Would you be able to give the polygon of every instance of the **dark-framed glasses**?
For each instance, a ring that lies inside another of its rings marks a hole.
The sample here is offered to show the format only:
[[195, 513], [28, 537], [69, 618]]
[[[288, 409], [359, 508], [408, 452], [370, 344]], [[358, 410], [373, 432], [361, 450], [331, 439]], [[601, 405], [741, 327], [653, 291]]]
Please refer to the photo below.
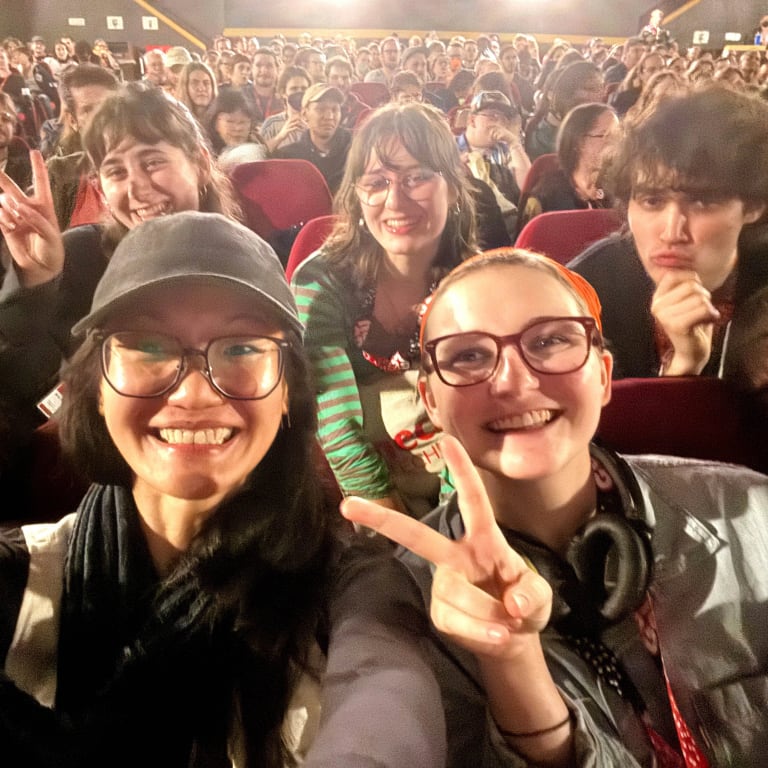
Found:
[[366, 205], [375, 206], [383, 204], [386, 200], [392, 185], [398, 185], [401, 192], [410, 199], [416, 201], [421, 201], [429, 198], [434, 190], [434, 182], [442, 176], [441, 172], [426, 168], [418, 168], [395, 178], [391, 178], [380, 174], [365, 174], [359, 178], [355, 186], [358, 196], [362, 203]]
[[424, 361], [427, 372], [434, 371], [445, 384], [454, 387], [470, 386], [490, 379], [498, 369], [504, 348], [510, 345], [514, 345], [525, 364], [533, 371], [546, 374], [564, 374], [577, 371], [585, 365], [593, 344], [602, 347], [602, 340], [597, 330], [596, 321], [591, 317], [558, 317], [536, 321], [517, 334], [500, 336], [480, 331], [451, 334], [427, 342], [423, 347], [428, 359]]
[[285, 352], [291, 343], [279, 338], [255, 335], [221, 337], [211, 340], [204, 349], [185, 348], [176, 338], [155, 332], [125, 331], [101, 336], [101, 363], [103, 375], [110, 386], [121, 395], [139, 398], [150, 398], [164, 395], [176, 387], [190, 368], [192, 359], [199, 359], [197, 366], [216, 391], [228, 398], [240, 400], [257, 400], [267, 397], [277, 386], [283, 374]]

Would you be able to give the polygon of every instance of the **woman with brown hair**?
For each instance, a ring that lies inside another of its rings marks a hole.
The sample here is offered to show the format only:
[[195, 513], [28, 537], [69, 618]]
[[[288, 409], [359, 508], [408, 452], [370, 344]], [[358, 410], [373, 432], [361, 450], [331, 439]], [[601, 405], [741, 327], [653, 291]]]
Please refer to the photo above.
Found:
[[307, 327], [306, 341], [317, 375], [320, 440], [343, 493], [358, 493], [414, 514], [425, 511], [438, 499], [441, 459], [433, 428], [418, 405], [415, 386], [418, 363], [418, 307], [440, 278], [475, 249], [474, 206], [457, 146], [443, 115], [431, 106], [390, 104], [377, 110], [354, 135], [342, 184], [335, 200], [338, 221], [325, 245], [297, 269], [292, 279], [301, 316]]

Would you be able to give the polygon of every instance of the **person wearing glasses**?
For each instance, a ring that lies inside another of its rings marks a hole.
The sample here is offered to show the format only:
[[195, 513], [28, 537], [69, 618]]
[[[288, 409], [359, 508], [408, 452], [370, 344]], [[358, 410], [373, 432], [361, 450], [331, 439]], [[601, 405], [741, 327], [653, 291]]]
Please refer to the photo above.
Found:
[[268, 149], [255, 125], [255, 114], [250, 103], [245, 97], [241, 89], [235, 88], [221, 89], [216, 98], [212, 100], [205, 113], [202, 124], [208, 138], [219, 168], [226, 173], [230, 173], [235, 166], [244, 162], [254, 162], [266, 159], [268, 155]]
[[300, 315], [307, 328], [306, 343], [315, 368], [319, 414], [319, 439], [343, 494], [359, 494], [414, 514], [426, 513], [438, 500], [442, 459], [436, 432], [419, 403], [415, 388], [418, 369], [418, 308], [440, 278], [475, 249], [474, 205], [455, 141], [442, 113], [427, 104], [390, 104], [375, 111], [355, 133], [350, 148], [344, 177], [335, 201], [338, 217], [331, 234], [319, 251], [302, 263], [291, 277]]
[[433, 423], [444, 431], [443, 449], [457, 493], [420, 522], [359, 498], [343, 501], [342, 515], [402, 545], [398, 554], [423, 594], [418, 607], [432, 618], [430, 652], [444, 698], [450, 768], [633, 766], [759, 765], [768, 746], [766, 705], [768, 646], [763, 629], [768, 613], [767, 545], [768, 477], [743, 467], [660, 456], [621, 456], [593, 442], [602, 407], [611, 398], [611, 356], [604, 345], [598, 296], [584, 279], [545, 257], [516, 249], [499, 249], [467, 260], [441, 281], [422, 320], [420, 393]]
[[404, 595], [414, 591], [390, 557], [356, 567], [357, 547], [321, 487], [317, 470], [315, 401], [297, 308], [277, 256], [261, 237], [218, 213], [181, 212], [139, 225], [120, 242], [97, 287], [90, 311], [72, 330], [84, 339], [67, 367], [59, 436], [72, 458], [93, 483], [76, 512], [56, 522], [4, 530], [0, 536], [0, 732], [4, 764], [40, 768], [157, 765], [176, 767], [227, 765], [242, 768], [361, 766], [443, 765], [444, 741], [438, 689], [418, 645], [418, 621], [400, 611], [400, 626], [389, 622], [367, 584], [381, 574]]
[[618, 119], [614, 109], [604, 103], [591, 102], [578, 105], [568, 112], [558, 130], [556, 147], [559, 168], [544, 174], [521, 203], [518, 231], [534, 216], [549, 211], [612, 207], [603, 189], [599, 177], [603, 149], [610, 134], [617, 127]]
[[364, 82], [376, 82], [385, 84], [389, 87], [394, 76], [401, 68], [400, 64], [401, 50], [398, 38], [390, 36], [383, 39], [380, 44], [378, 52], [380, 59], [380, 64], [367, 72], [364, 78]]

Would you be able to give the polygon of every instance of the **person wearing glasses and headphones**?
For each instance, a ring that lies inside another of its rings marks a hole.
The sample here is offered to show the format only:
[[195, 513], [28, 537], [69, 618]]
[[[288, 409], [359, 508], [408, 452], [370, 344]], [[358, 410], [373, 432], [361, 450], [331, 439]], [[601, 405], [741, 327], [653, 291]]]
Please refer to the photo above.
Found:
[[768, 615], [768, 478], [744, 467], [661, 456], [621, 456], [593, 442], [602, 407], [611, 397], [611, 356], [603, 343], [599, 300], [585, 279], [543, 256], [518, 249], [499, 249], [469, 259], [445, 277], [429, 302], [422, 321], [420, 393], [432, 422], [445, 432], [442, 446], [457, 493], [420, 522], [358, 498], [343, 501], [343, 516], [402, 545], [399, 555], [423, 593], [421, 608], [435, 624], [430, 640], [434, 671], [443, 689], [450, 768], [492, 766], [606, 767], [759, 765], [768, 748], [768, 642], [764, 629]]
[[291, 277], [300, 315], [307, 328], [306, 343], [316, 371], [320, 441], [343, 494], [356, 494], [417, 515], [426, 513], [438, 500], [442, 459], [435, 430], [420, 405], [416, 391], [418, 368], [418, 307], [443, 275], [475, 250], [474, 206], [455, 140], [441, 112], [425, 104], [390, 104], [374, 112], [352, 138], [343, 181], [335, 200], [338, 217], [333, 231], [320, 250], [303, 262]]

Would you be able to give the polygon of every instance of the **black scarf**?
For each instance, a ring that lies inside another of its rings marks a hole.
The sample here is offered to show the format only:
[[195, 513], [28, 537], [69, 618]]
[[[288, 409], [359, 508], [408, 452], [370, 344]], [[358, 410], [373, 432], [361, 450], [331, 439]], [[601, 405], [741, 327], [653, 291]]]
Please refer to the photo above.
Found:
[[57, 708], [65, 710], [77, 709], [91, 701], [113, 676], [122, 656], [124, 646], [132, 640], [146, 620], [159, 579], [150, 556], [130, 489], [119, 486], [92, 485], [81, 503], [65, 563], [59, 642]]
[[232, 627], [210, 621], [215, 612], [210, 594], [201, 590], [194, 568], [183, 568], [172, 589], [162, 589], [141, 528], [139, 515], [129, 488], [93, 485], [81, 503], [65, 563], [59, 647], [57, 711], [77, 724], [71, 750], [84, 765], [98, 764], [107, 756], [110, 765], [219, 766], [229, 765], [226, 756], [226, 718], [232, 701], [232, 675], [226, 643]]

